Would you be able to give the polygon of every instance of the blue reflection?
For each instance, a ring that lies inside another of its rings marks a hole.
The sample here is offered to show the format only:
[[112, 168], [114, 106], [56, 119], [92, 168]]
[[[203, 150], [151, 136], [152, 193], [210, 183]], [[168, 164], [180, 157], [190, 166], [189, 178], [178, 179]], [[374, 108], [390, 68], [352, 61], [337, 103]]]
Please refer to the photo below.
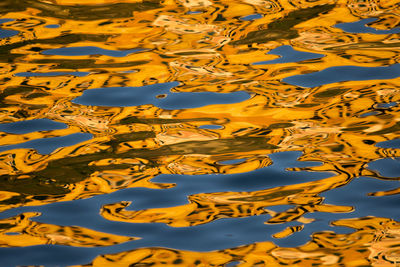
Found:
[[389, 103], [380, 103], [376, 104], [376, 107], [379, 108], [390, 108], [396, 106], [397, 106], [397, 102], [391, 102]]
[[366, 26], [366, 24], [373, 22], [377, 20], [377, 18], [366, 18], [368, 19], [363, 19], [359, 21], [347, 23], [340, 23], [335, 25], [335, 27], [339, 28], [349, 33], [363, 33], [382, 34], [393, 34], [400, 33], [400, 27], [389, 30], [380, 30], [370, 27]]
[[187, 14], [200, 14], [204, 12], [201, 11], [188, 11]]
[[400, 77], [400, 64], [396, 64], [386, 67], [367, 67], [347, 66], [331, 67], [320, 71], [307, 74], [297, 75], [291, 76], [283, 79], [284, 82], [295, 85], [305, 87], [314, 87], [336, 82], [351, 81], [371, 80], [380, 79], [391, 79], [395, 78]]
[[19, 148], [36, 149], [39, 153], [44, 155], [51, 153], [58, 148], [63, 147], [71, 146], [91, 139], [93, 137], [92, 134], [86, 133], [77, 133], [69, 135], [58, 137], [47, 138], [37, 139], [22, 143], [12, 145], [0, 146], [0, 152]]
[[273, 60], [263, 61], [253, 63], [253, 65], [260, 65], [273, 64], [284, 63], [297, 62], [307, 60], [320, 58], [324, 56], [323, 54], [320, 54], [305, 52], [295, 50], [289, 45], [285, 45], [278, 47], [268, 52], [268, 54], [278, 55], [282, 57]]
[[262, 14], [251, 14], [253, 15], [244, 16], [246, 17], [241, 17], [240, 20], [247, 21], [249, 21], [259, 19], [263, 17]]
[[350, 213], [332, 214], [334, 213], [324, 213], [320, 215], [320, 219], [328, 221], [334, 219], [333, 216], [337, 219], [346, 218], [358, 218], [368, 216], [391, 218], [398, 221], [400, 218], [398, 211], [398, 203], [399, 197], [398, 195], [386, 196], [371, 196], [368, 194], [378, 191], [388, 191], [399, 187], [399, 181], [391, 181], [365, 177], [360, 177], [355, 179], [345, 186], [334, 189], [330, 189], [320, 195], [325, 198], [325, 204], [351, 206], [355, 207], [354, 211]]
[[[17, 35], [19, 32], [15, 30], [11, 30], [1, 29], [0, 27], [0, 38], [7, 38]], [[10, 19], [4, 18], [6, 19], [0, 19], [0, 24], [2, 24], [8, 22], [14, 21], [14, 19]]]
[[386, 177], [400, 177], [400, 158], [383, 158], [385, 159], [381, 159], [368, 163], [368, 165], [369, 169], [377, 171], [383, 176]]
[[110, 50], [92, 46], [85, 46], [83, 47], [68, 47], [52, 49], [46, 50], [42, 52], [42, 54], [46, 55], [50, 55], [73, 56], [96, 55], [105, 55], [113, 57], [124, 57], [130, 54], [142, 51], [145, 49], [139, 49], [141, 48], [135, 49], [121, 51], [115, 50]]
[[224, 127], [221, 125], [215, 125], [211, 124], [213, 125], [202, 125], [197, 128], [203, 129], [207, 129], [214, 130], [221, 129]]
[[385, 148], [400, 148], [400, 139], [393, 139], [395, 140], [390, 140], [381, 142], [375, 145], [378, 147]]
[[[192, 108], [215, 104], [225, 104], [241, 102], [250, 98], [250, 94], [243, 91], [228, 93], [202, 92], [170, 92], [170, 89], [179, 85], [179, 82], [170, 82], [138, 87], [113, 87], [93, 89], [84, 91], [83, 95], [74, 99], [72, 102], [84, 105], [107, 106], [121, 107], [126, 106], [135, 106], [147, 104], [151, 104], [164, 109], [177, 109]], [[167, 95], [163, 98], [156, 98], [160, 95]]]
[[53, 29], [54, 28], [58, 28], [61, 26], [58, 24], [48, 24], [50, 25], [46, 25], [45, 28], [49, 28]]

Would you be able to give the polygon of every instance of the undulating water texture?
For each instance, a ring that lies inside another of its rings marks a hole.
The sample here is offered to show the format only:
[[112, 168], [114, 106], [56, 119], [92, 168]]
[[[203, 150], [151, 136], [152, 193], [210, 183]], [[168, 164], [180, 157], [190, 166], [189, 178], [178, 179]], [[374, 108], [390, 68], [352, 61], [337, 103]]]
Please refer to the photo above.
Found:
[[400, 0], [0, 0], [0, 266], [368, 266], [396, 266], [400, 261]]

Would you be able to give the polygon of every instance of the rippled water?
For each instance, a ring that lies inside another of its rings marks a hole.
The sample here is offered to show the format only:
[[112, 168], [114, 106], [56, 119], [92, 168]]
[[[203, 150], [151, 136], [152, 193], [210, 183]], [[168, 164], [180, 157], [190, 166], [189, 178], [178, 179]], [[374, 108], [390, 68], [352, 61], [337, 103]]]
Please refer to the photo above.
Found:
[[48, 266], [135, 266], [166, 265], [195, 266], [392, 266], [400, 263], [400, 219], [398, 210], [400, 187], [400, 2], [394, 0], [111, 0], [1, 0], [0, 5], [0, 256], [1, 266], [41, 265]]

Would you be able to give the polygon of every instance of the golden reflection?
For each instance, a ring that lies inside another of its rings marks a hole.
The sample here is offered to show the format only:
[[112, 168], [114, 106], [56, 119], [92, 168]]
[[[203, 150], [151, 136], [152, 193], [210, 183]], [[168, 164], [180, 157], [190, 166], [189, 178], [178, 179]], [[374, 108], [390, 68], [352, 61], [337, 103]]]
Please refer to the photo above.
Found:
[[[136, 223], [162, 223], [172, 227], [187, 227], [205, 224], [221, 219], [269, 215], [266, 224], [295, 223], [272, 235], [273, 240], [283, 239], [302, 231], [313, 221], [314, 212], [347, 213], [357, 210], [357, 206], [331, 205], [321, 194], [367, 176], [382, 180], [396, 180], [368, 167], [371, 161], [400, 156], [399, 149], [379, 147], [377, 143], [399, 138], [400, 78], [334, 82], [314, 87], [297, 86], [281, 81], [288, 77], [316, 72], [335, 67], [353, 66], [366, 68], [385, 67], [400, 63], [400, 39], [398, 33], [375, 34], [367, 32], [349, 33], [334, 25], [369, 18], [378, 18], [367, 26], [380, 31], [400, 27], [399, 1], [357, 0], [234, 0], [148, 0], [22, 0], [17, 3], [8, 0], [0, 4], [2, 17], [8, 19], [0, 25], [3, 30], [13, 30], [19, 33], [0, 39], [0, 118], [2, 124], [42, 119], [47, 119], [66, 124], [68, 128], [37, 130], [25, 133], [0, 132], [0, 148], [11, 147], [0, 151], [0, 211], [87, 198], [128, 188], [170, 189], [176, 184], [152, 182], [153, 178], [161, 174], [195, 175], [245, 173], [272, 165], [271, 154], [288, 151], [302, 151], [299, 162], [321, 162], [319, 166], [291, 168], [291, 172], [301, 171], [330, 173], [329, 178], [250, 191], [234, 192], [207, 192], [188, 195], [188, 203], [176, 206], [135, 210], [135, 203], [124, 201], [104, 205], [99, 212], [104, 219], [115, 222]], [[310, 266], [314, 265], [387, 266], [400, 263], [400, 233], [398, 222], [391, 218], [371, 217], [336, 220], [331, 225], [351, 227], [355, 231], [349, 234], [339, 234], [327, 231], [314, 233], [307, 244], [297, 247], [280, 247], [269, 241], [216, 251], [200, 252], [152, 247], [99, 256], [90, 265], [96, 266], [165, 263], [186, 266], [219, 266], [236, 261], [241, 266]], [[1, 221], [0, 246], [17, 247], [50, 244], [89, 247], [114, 245], [137, 239], [132, 237], [103, 233], [77, 226], [61, 226], [31, 221], [40, 213], [28, 212]], [[136, 87], [173, 82], [179, 82], [168, 94], [159, 94], [137, 106], [101, 105], [78, 105], [74, 100], [88, 90], [99, 88]], [[209, 92], [227, 95], [242, 91], [249, 93], [249, 99], [226, 104], [207, 104], [181, 109], [161, 108], [156, 99], [167, 100], [186, 93]], [[66, 146], [61, 144], [47, 155], [28, 145], [40, 140], [44, 142], [78, 133], [91, 134], [91, 139]], [[271, 51], [284, 45], [292, 47], [295, 51], [319, 54], [314, 59], [271, 61], [285, 56]], [[372, 188], [369, 197], [391, 196], [400, 193], [399, 188], [384, 191]], [[275, 212], [271, 206], [290, 205], [286, 210]]]
[[80, 227], [72, 226], [62, 226], [40, 223], [30, 220], [31, 218], [41, 215], [38, 213], [29, 213], [24, 213], [11, 218], [0, 220], [0, 224], [2, 228], [0, 232], [0, 247], [17, 247], [47, 244], [54, 244], [83, 247], [109, 246], [137, 239], [133, 237], [127, 237], [104, 233], [99, 232]]

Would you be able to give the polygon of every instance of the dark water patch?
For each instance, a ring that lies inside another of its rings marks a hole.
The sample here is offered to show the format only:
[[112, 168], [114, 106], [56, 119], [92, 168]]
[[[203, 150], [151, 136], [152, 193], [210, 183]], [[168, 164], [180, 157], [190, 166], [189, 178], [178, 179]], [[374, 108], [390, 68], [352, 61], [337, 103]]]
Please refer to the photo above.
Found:
[[307, 87], [314, 87], [332, 83], [347, 81], [376, 80], [374, 79], [391, 79], [395, 78], [400, 77], [400, 64], [396, 64], [386, 67], [367, 67], [347, 66], [331, 67], [318, 72], [309, 73], [309, 74], [296, 75], [288, 77], [283, 79], [284, 82], [298, 86]]
[[370, 27], [367, 26], [368, 23], [371, 23], [377, 20], [377, 18], [367, 18], [359, 21], [347, 23], [340, 23], [335, 25], [335, 27], [339, 28], [346, 32], [351, 33], [362, 33], [383, 34], [395, 34], [400, 33], [400, 27], [395, 28], [388, 30], [380, 30]]
[[38, 131], [46, 131], [60, 129], [65, 129], [69, 126], [63, 123], [57, 122], [47, 119], [35, 119], [33, 120], [21, 121], [17, 122], [0, 124], [0, 131], [16, 134], [23, 134]]
[[342, 94], [346, 92], [347, 90], [348, 89], [337, 88], [335, 89], [328, 89], [328, 90], [316, 93], [314, 95], [315, 98], [325, 98], [337, 96]]
[[43, 27], [47, 28], [54, 29], [56, 28], [59, 28], [61, 26], [58, 24], [50, 24]]
[[295, 124], [291, 123], [287, 123], [281, 122], [283, 123], [274, 123], [269, 125], [268, 128], [269, 129], [276, 129], [287, 128], [295, 126]]
[[391, 102], [389, 103], [379, 103], [375, 105], [375, 108], [382, 109], [386, 109], [397, 106], [398, 103], [396, 102]]
[[71, 76], [82, 77], [86, 76], [90, 74], [90, 72], [82, 72], [77, 71], [73, 72], [48, 72], [44, 73], [34, 72], [24, 72], [16, 73], [15, 76], [20, 77], [47, 77], [66, 76]]
[[214, 130], [221, 129], [224, 127], [221, 125], [216, 125], [212, 124], [208, 125], [209, 124], [205, 125], [202, 125], [197, 128], [203, 129], [207, 129]]
[[[180, 84], [177, 82], [171, 82], [137, 87], [114, 87], [93, 89], [84, 91], [83, 95], [73, 100], [74, 103], [85, 105], [106, 106], [120, 107], [129, 106], [135, 106], [147, 104], [151, 104], [164, 109], [177, 109], [192, 108], [215, 104], [225, 104], [241, 102], [250, 98], [250, 95], [246, 92], [242, 91], [230, 93], [198, 92], [171, 92], [170, 89]], [[166, 97], [160, 98], [156, 97], [160, 95], [166, 95]]]
[[33, 246], [17, 248], [0, 248], [0, 257], [2, 261], [1, 265], [5, 267], [20, 266], [63, 266], [79, 264], [83, 262], [90, 262], [96, 255], [95, 250], [81, 247], [72, 247], [57, 245], [41, 245], [37, 246]]
[[374, 111], [372, 112], [370, 112], [364, 113], [358, 116], [362, 118], [364, 117], [373, 116], [375, 116], [380, 114], [380, 112]]
[[391, 148], [396, 149], [400, 148], [400, 139], [393, 139], [395, 140], [390, 140], [381, 142], [376, 144], [377, 147], [386, 148]]
[[9, 232], [7, 233], [3, 233], [6, 235], [11, 235], [9, 236], [15, 235], [19, 235], [22, 233], [14, 232]]
[[89, 140], [93, 137], [92, 134], [86, 133], [76, 133], [70, 135], [58, 137], [46, 138], [37, 139], [22, 143], [13, 145], [0, 146], [0, 152], [9, 150], [13, 149], [24, 148], [31, 149], [35, 149], [41, 154], [49, 154], [58, 148], [70, 146]]
[[254, 14], [246, 16], [240, 18], [240, 20], [246, 21], [250, 21], [262, 18], [263, 17], [262, 14], [257, 14], [259, 13], [255, 14]]
[[0, 20], [0, 24], [2, 24], [8, 22], [14, 21], [16, 19], [12, 19], [5, 18], [1, 19]]
[[121, 51], [117, 50], [110, 50], [97, 47], [93, 46], [85, 46], [81, 47], [66, 47], [46, 50], [42, 52], [42, 54], [47, 55], [73, 56], [96, 55], [105, 55], [113, 57], [124, 57], [130, 54], [146, 50], [144, 49], [140, 49], [140, 48]]
[[[370, 216], [379, 217], [392, 218], [398, 221], [400, 218], [398, 211], [398, 203], [399, 197], [398, 195], [384, 196], [369, 196], [370, 193], [378, 191], [386, 191], [398, 188], [399, 181], [391, 181], [365, 177], [358, 177], [345, 186], [334, 189], [332, 189], [321, 194], [325, 199], [325, 204], [351, 206], [355, 208], [353, 212], [349, 213], [340, 213], [340, 218], [350, 218]], [[333, 213], [322, 213], [320, 219], [323, 220], [329, 220], [334, 216], [338, 219]]]
[[[0, 27], [0, 38], [7, 38], [17, 35], [19, 32], [15, 30], [11, 30], [1, 29]], [[4, 18], [6, 19], [0, 19], [0, 24], [2, 24], [8, 22], [14, 21], [14, 19], [10, 19]]]
[[256, 62], [252, 64], [255, 65], [260, 65], [273, 64], [284, 63], [297, 62], [312, 59], [320, 58], [324, 56], [323, 54], [320, 54], [305, 52], [294, 50], [292, 46], [288, 45], [283, 45], [268, 52], [268, 54], [278, 55], [282, 57], [272, 60]]
[[400, 158], [396, 157], [398, 158], [387, 158], [381, 159], [368, 163], [368, 165], [369, 169], [377, 171], [383, 176], [386, 177], [400, 177]]
[[187, 14], [192, 14], [190, 15], [197, 14], [201, 14], [204, 12], [200, 11], [188, 11]]
[[224, 266], [228, 267], [232, 267], [237, 266], [241, 263], [243, 262], [240, 261], [234, 261], [230, 262], [224, 265]]

